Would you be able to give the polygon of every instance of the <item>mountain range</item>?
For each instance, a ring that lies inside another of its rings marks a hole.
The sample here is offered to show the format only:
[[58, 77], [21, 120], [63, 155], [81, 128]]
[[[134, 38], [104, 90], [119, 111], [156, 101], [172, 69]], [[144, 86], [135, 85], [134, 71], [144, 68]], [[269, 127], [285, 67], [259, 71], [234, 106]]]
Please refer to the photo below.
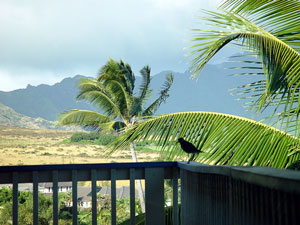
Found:
[[[165, 74], [172, 72], [174, 75], [174, 82], [170, 91], [170, 95], [165, 104], [162, 104], [156, 114], [189, 111], [208, 111], [226, 113], [250, 118], [251, 116], [242, 106], [242, 102], [235, 100], [236, 97], [231, 95], [228, 89], [236, 87], [246, 82], [245, 78], [226, 76], [233, 72], [225, 69], [225, 64], [210, 65], [209, 63], [204, 69], [198, 79], [191, 79], [191, 74], [187, 72], [181, 73], [169, 71], [165, 71], [152, 76], [151, 85], [150, 87], [154, 89], [152, 98], [149, 102], [155, 98], [163, 83]], [[96, 110], [100, 110], [94, 106], [82, 101], [76, 101], [77, 87], [78, 79], [83, 76], [79, 75], [72, 77], [63, 79], [62, 81], [53, 85], [42, 84], [37, 86], [28, 85], [25, 89], [19, 89], [7, 92], [0, 91], [0, 103], [10, 108], [19, 114], [34, 118], [41, 118], [45, 120], [54, 121], [58, 119], [60, 113], [73, 108], [79, 109]], [[141, 81], [141, 77], [136, 76], [136, 90]]]

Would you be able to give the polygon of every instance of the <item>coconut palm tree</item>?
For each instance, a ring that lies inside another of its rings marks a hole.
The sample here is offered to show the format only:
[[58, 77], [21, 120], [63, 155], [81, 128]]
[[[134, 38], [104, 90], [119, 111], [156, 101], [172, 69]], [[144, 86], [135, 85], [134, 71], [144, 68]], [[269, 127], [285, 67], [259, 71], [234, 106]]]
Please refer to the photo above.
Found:
[[[278, 1], [266, 0], [262, 1], [244, 0], [226, 0], [219, 6], [220, 12], [203, 11], [207, 16], [202, 18], [206, 25], [212, 26], [212, 29], [194, 29], [193, 45], [189, 47], [190, 51], [189, 55], [192, 59], [190, 68], [193, 73], [194, 77], [198, 76], [202, 69], [216, 53], [226, 46], [232, 44], [236, 47], [249, 51], [251, 55], [257, 56], [257, 60], [242, 60], [247, 65], [243, 68], [249, 70], [250, 75], [260, 75], [262, 79], [252, 83], [241, 86], [246, 97], [254, 98], [251, 105], [259, 111], [273, 104], [274, 114], [278, 113], [279, 119], [283, 120], [287, 127], [298, 132], [298, 118], [300, 111], [299, 97], [300, 75], [300, 25], [299, 21], [300, 15], [300, 0], [284, 0]], [[184, 112], [157, 116], [138, 125], [129, 130], [112, 144], [112, 151], [136, 140], [158, 140], [171, 159], [181, 158], [184, 153], [180, 150], [177, 140], [182, 137], [191, 142], [202, 151], [197, 157], [196, 161], [219, 165], [246, 165], [267, 166], [285, 168], [290, 164], [300, 158], [299, 139], [275, 128], [244, 118], [223, 114], [204, 112]]]
[[[128, 128], [138, 123], [141, 117], [153, 115], [161, 104], [169, 97], [168, 93], [173, 82], [173, 76], [171, 73], [166, 75], [166, 78], [158, 97], [156, 100], [147, 106], [146, 103], [149, 98], [152, 91], [149, 86], [151, 79], [150, 74], [151, 70], [149, 66], [143, 67], [140, 72], [142, 76], [142, 81], [139, 87], [137, 95], [134, 95], [135, 81], [135, 76], [131, 69], [130, 65], [121, 60], [120, 62], [111, 59], [100, 69], [97, 79], [85, 78], [81, 79], [79, 83], [79, 92], [77, 96], [77, 100], [84, 100], [89, 102], [98, 107], [100, 112], [96, 112], [85, 110], [80, 110], [76, 109], [70, 110], [62, 114], [58, 124], [63, 125], [76, 125], [96, 130], [115, 130], [119, 131], [123, 128]], [[144, 200], [141, 183], [138, 181], [138, 186], [142, 208], [144, 212]], [[130, 145], [133, 162], [137, 162], [137, 159], [134, 147], [134, 141]]]

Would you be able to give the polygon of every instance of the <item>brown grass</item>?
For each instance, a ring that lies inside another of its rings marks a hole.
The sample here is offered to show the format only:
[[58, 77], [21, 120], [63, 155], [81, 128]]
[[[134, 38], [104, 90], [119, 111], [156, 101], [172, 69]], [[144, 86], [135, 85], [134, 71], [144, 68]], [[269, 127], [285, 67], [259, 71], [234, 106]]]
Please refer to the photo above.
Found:
[[[0, 155], [2, 156], [0, 159], [0, 166], [9, 165], [20, 165], [55, 164], [91, 163], [129, 162], [132, 161], [129, 150], [123, 150], [115, 153], [109, 156], [107, 156], [103, 146], [83, 144], [61, 144], [60, 142], [70, 137], [74, 132], [70, 131], [52, 130], [38, 130], [12, 127], [0, 126]], [[137, 152], [137, 154], [139, 161], [147, 161], [158, 160], [159, 154], [155, 153], [149, 153]]]

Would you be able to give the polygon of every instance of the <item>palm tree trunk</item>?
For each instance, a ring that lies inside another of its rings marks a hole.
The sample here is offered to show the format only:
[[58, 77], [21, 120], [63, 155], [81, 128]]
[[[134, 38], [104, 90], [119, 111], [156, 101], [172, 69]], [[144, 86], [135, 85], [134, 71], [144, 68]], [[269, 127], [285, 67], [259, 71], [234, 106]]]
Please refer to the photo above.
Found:
[[[138, 193], [140, 201], [141, 207], [143, 214], [145, 211], [145, 203], [144, 192], [142, 186], [141, 180], [136, 180], [137, 184]], [[131, 143], [130, 144], [130, 149], [132, 156], [133, 161], [136, 162], [137, 162], [137, 159], [135, 150], [134, 146], [134, 142], [133, 142]]]

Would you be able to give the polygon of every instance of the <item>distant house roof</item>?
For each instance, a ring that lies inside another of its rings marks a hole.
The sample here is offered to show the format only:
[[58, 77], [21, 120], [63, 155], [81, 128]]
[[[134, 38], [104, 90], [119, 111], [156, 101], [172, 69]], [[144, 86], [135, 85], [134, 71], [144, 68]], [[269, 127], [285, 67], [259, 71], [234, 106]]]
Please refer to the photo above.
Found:
[[[78, 186], [77, 194], [78, 198], [78, 201], [91, 201], [92, 195], [91, 191], [91, 187], [82, 186]], [[123, 198], [130, 198], [130, 187], [128, 186], [123, 186], [121, 187], [116, 189], [116, 197], [120, 199]], [[111, 195], [111, 188], [107, 186], [100, 187], [100, 186], [96, 188], [96, 191], [100, 196]], [[31, 191], [33, 190], [32, 183], [27, 183], [21, 184], [21, 182], [18, 186], [19, 191]], [[72, 186], [72, 182], [59, 182], [58, 185], [60, 187], [65, 187]], [[53, 187], [53, 183], [39, 183], [39, 186], [44, 188]], [[2, 187], [7, 187], [12, 188], [12, 184], [3, 184], [5, 185], [0, 185], [0, 189]], [[52, 196], [52, 193], [42, 193], [48, 196]], [[138, 198], [138, 194], [136, 189], [135, 192], [135, 198]]]
[[[77, 194], [78, 198], [77, 199], [78, 201], [87, 202], [91, 201], [92, 197], [91, 187], [82, 186], [78, 186]], [[100, 191], [100, 187], [97, 187], [96, 189], [96, 193], [98, 193]]]
[[[79, 186], [78, 187], [78, 201], [85, 201], [83, 202], [91, 201], [92, 195], [91, 191], [91, 187]], [[130, 187], [128, 186], [124, 186], [120, 188], [117, 188], [116, 191], [116, 196], [118, 199], [125, 198], [130, 198]], [[96, 191], [100, 196], [111, 195], [111, 191], [110, 187], [105, 186], [103, 187], [97, 187]], [[135, 194], [135, 198], [138, 198], [138, 194], [136, 189]]]
[[[116, 197], [119, 198], [130, 198], [130, 187], [128, 186], [122, 186], [121, 188], [117, 188], [116, 191]], [[111, 188], [106, 186], [102, 187], [99, 188], [101, 188], [99, 194], [100, 195], [111, 195]], [[138, 198], [138, 194], [136, 189], [135, 192], [135, 198]]]
[[[18, 190], [21, 191], [31, 191], [33, 190], [33, 186], [32, 183], [19, 183], [18, 186]], [[0, 188], [6, 188], [4, 187], [8, 188], [12, 188], [14, 186], [11, 184], [0, 184]]]
[[[58, 187], [67, 187], [72, 186], [72, 182], [58, 182]], [[47, 188], [51, 187], [51, 188], [53, 187], [53, 183], [51, 182], [47, 182], [43, 183], [39, 183], [39, 186], [42, 187]]]

